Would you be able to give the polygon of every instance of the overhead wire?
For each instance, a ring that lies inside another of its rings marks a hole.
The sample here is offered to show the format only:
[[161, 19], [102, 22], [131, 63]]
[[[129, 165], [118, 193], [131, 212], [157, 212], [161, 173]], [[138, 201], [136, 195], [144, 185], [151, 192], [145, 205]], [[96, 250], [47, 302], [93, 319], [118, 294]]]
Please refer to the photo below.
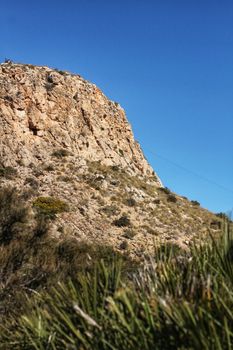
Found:
[[163, 160], [184, 171], [207, 182], [220, 188], [225, 191], [233, 193], [233, 190], [221, 184], [217, 183], [217, 182], [206, 177], [192, 170], [191, 170], [184, 166], [176, 162], [153, 151], [146, 146], [147, 147], [142, 147], [154, 156]]

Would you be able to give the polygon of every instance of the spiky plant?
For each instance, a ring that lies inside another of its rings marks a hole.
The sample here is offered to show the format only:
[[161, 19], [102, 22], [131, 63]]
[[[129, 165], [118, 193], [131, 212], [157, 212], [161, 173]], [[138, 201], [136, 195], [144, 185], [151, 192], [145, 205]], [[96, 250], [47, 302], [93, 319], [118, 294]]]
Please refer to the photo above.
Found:
[[80, 272], [75, 279], [56, 285], [48, 292], [41, 293], [28, 299], [26, 313], [16, 319], [9, 319], [2, 329], [0, 341], [6, 348], [23, 349], [57, 349], [116, 350], [121, 349], [132, 350], [203, 349], [229, 350], [233, 348], [233, 307], [232, 270], [233, 266], [232, 251], [232, 234], [230, 226], [226, 224], [223, 236], [219, 240], [210, 239], [208, 243], [198, 246], [194, 244], [187, 253], [170, 244], [156, 248], [154, 256], [146, 259], [140, 267], [126, 278], [122, 276], [122, 261], [120, 257], [116, 257], [109, 262], [99, 261], [93, 270]]

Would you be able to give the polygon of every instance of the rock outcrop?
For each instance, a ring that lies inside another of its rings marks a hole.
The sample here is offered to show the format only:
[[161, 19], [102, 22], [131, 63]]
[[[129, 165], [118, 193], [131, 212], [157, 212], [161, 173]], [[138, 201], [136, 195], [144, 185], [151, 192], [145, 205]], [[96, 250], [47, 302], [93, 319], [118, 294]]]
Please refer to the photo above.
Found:
[[[62, 71], [58, 71], [45, 67], [37, 67], [30, 65], [14, 64], [10, 62], [0, 65], [0, 122], [1, 162], [6, 166], [15, 166], [20, 162], [26, 166], [35, 161], [45, 161], [50, 157], [50, 153], [55, 149], [63, 148], [83, 159], [99, 161], [107, 165], [118, 165], [136, 175], [151, 176], [155, 173], [144, 157], [139, 145], [134, 139], [131, 128], [126, 118], [124, 111], [119, 104], [111, 101], [93, 84], [89, 83], [78, 75], [73, 75]], [[160, 179], [157, 184], [160, 185]]]

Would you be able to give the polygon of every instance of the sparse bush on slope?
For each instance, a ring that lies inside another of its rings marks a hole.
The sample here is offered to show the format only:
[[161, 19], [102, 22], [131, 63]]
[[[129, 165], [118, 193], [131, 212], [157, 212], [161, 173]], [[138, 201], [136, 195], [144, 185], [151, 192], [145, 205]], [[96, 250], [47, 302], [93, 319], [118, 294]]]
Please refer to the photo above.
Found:
[[51, 197], [39, 197], [34, 201], [33, 205], [36, 210], [37, 210], [39, 215], [43, 215], [46, 216], [51, 219], [54, 219], [56, 215], [57, 214], [68, 211], [69, 208], [67, 203], [57, 198]]
[[2, 177], [8, 179], [13, 179], [17, 174], [17, 170], [15, 168], [8, 166], [6, 167], [0, 167], [0, 178]]
[[10, 324], [14, 323], [14, 331], [9, 332], [10, 327], [2, 333], [2, 342], [17, 349], [88, 349], [92, 350], [117, 349], [159, 349], [163, 350], [178, 349], [232, 349], [233, 343], [233, 317], [232, 313], [233, 303], [233, 277], [232, 238], [228, 230], [221, 241], [199, 247], [193, 246], [189, 253], [175, 250], [171, 245], [156, 249], [155, 256], [144, 262], [143, 266], [129, 276], [128, 280], [122, 277], [122, 260], [118, 258], [111, 259], [108, 263], [101, 261], [97, 264], [95, 269], [78, 274], [74, 279], [65, 284], [56, 285], [48, 292], [43, 292], [29, 299], [26, 313], [15, 320], [7, 320]]
[[[9, 313], [17, 314], [24, 306], [25, 295], [20, 295], [23, 293], [29, 293], [47, 288], [59, 281], [63, 281], [69, 278], [74, 278], [79, 271], [85, 269], [91, 269], [97, 259], [108, 259], [116, 254], [111, 247], [91, 244], [85, 241], [81, 242], [74, 238], [55, 239], [49, 235], [50, 221], [50, 216], [40, 210], [33, 215], [29, 204], [25, 198], [27, 198], [26, 194], [21, 194], [15, 189], [2, 188], [0, 191], [0, 317], [8, 317]], [[60, 209], [60, 203], [55, 200], [56, 208]], [[63, 202], [61, 202], [63, 208]]]
[[37, 216], [32, 217], [24, 197], [13, 190], [0, 190], [0, 226], [2, 239], [0, 243], [0, 349], [73, 349], [92, 350], [123, 349], [134, 350], [207, 349], [216, 349], [220, 350], [233, 348], [233, 288], [233, 242], [229, 224], [225, 223], [223, 237], [217, 241], [199, 246], [192, 245], [189, 252], [184, 252], [176, 246], [169, 244], [156, 248], [153, 256], [146, 258], [141, 266], [135, 266], [127, 256], [116, 254], [111, 248], [79, 242], [74, 238], [58, 240], [48, 236], [49, 221], [46, 216], [38, 216], [46, 220], [40, 222]]
[[20, 196], [17, 192], [15, 188], [5, 188], [4, 190], [0, 190], [0, 244], [8, 244], [10, 241], [24, 230], [24, 226], [28, 216], [28, 211]]

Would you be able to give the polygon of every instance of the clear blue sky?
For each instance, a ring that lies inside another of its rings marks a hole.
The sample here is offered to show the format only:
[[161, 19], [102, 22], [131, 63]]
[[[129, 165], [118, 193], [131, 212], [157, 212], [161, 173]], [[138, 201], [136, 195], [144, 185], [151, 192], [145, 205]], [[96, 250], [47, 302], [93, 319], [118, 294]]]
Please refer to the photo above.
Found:
[[[201, 202], [203, 206], [217, 212], [231, 210], [233, 206], [233, 44], [233, 0], [117, 0], [55, 0], [12, 0], [1, 1], [0, 24], [0, 61], [9, 58], [15, 61], [49, 66], [72, 71], [95, 83], [113, 100], [117, 101], [124, 107], [135, 134], [142, 146], [146, 156], [167, 187], [176, 192]], [[191, 172], [197, 173], [211, 181], [206, 181]], [[171, 161], [189, 170], [189, 172], [171, 163]]]

